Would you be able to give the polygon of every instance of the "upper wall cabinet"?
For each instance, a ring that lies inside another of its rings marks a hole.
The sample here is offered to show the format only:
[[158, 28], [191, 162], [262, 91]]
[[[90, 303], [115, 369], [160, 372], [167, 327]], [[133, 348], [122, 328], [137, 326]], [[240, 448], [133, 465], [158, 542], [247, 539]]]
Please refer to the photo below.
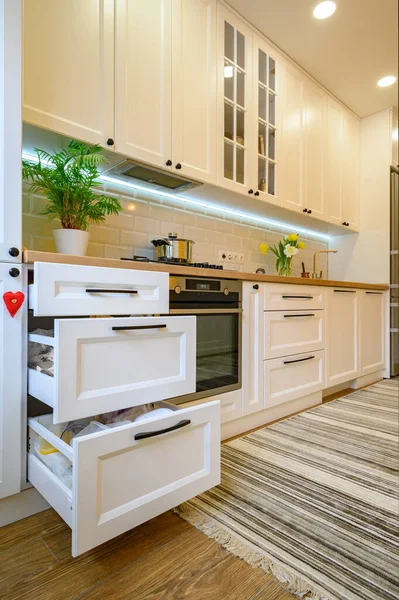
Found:
[[324, 179], [325, 157], [325, 126], [327, 95], [316, 85], [306, 78], [303, 83], [303, 95], [302, 118], [303, 137], [302, 154], [302, 200], [301, 207], [303, 211], [306, 210], [308, 214], [321, 218], [325, 216], [324, 199]]
[[108, 140], [114, 138], [114, 0], [92, 0], [86, 3], [79, 0], [24, 0], [23, 7], [23, 119], [27, 122], [76, 138], [105, 146]]
[[280, 94], [280, 74], [275, 51], [270, 47], [258, 36], [254, 33], [253, 38], [253, 91], [252, 112], [251, 181], [255, 195], [270, 203], [280, 205], [279, 190], [277, 179], [278, 170], [277, 157], [280, 141]]
[[179, 169], [179, 163], [183, 175], [209, 183], [216, 183], [216, 0], [173, 0], [172, 11], [172, 169]]
[[359, 230], [359, 120], [345, 110], [336, 102], [328, 97], [326, 140], [326, 157], [324, 194], [326, 202], [326, 217], [330, 222], [347, 227], [355, 231]]
[[280, 162], [281, 176], [281, 197], [283, 206], [292, 210], [303, 211], [302, 175], [303, 169], [303, 131], [302, 124], [303, 92], [303, 74], [287, 62], [282, 70], [282, 105], [281, 110], [282, 114], [281, 123], [281, 158]]
[[171, 39], [172, 0], [116, 0], [115, 49], [115, 151], [152, 164], [164, 167], [171, 158], [171, 92], [172, 86]]
[[252, 97], [252, 31], [245, 26], [240, 20], [222, 6], [218, 5], [218, 120], [218, 183], [225, 188], [247, 194], [250, 187], [250, 169], [251, 111], [253, 110]]

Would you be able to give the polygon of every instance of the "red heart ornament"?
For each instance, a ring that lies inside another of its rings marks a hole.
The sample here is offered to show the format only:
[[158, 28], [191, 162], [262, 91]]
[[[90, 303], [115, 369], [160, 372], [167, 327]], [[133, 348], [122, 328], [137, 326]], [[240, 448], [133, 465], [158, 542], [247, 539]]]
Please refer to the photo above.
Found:
[[22, 305], [24, 301], [25, 297], [24, 293], [20, 291], [14, 292], [9, 291], [3, 294], [3, 299], [6, 307], [11, 317], [14, 317]]

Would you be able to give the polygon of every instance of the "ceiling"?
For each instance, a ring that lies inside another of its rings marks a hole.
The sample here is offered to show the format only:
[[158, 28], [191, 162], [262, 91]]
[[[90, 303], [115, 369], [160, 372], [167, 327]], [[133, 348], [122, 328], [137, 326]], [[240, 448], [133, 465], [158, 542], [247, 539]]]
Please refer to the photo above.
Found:
[[337, 8], [333, 16], [324, 20], [314, 19], [312, 12], [318, 0], [227, 0], [232, 7], [360, 117], [366, 116], [392, 106], [396, 106], [398, 102], [398, 82], [389, 88], [377, 88], [377, 80], [386, 75], [398, 75], [398, 0], [336, 0]]

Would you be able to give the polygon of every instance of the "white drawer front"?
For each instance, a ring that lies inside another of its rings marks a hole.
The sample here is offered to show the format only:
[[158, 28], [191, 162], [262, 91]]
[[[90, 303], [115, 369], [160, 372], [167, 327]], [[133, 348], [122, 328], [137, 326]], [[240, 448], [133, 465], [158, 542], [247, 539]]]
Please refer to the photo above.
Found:
[[322, 390], [324, 386], [324, 351], [318, 351], [309, 353], [264, 361], [265, 381], [265, 408], [269, 408], [276, 405]]
[[324, 311], [321, 310], [317, 311], [274, 311], [265, 313], [264, 340], [264, 355], [266, 359], [274, 358], [316, 350], [324, 349]]
[[34, 283], [30, 285], [29, 302], [29, 308], [33, 309], [34, 316], [120, 315], [164, 314], [169, 312], [169, 278], [168, 273], [122, 269], [47, 263], [34, 263]]
[[[218, 401], [179, 410], [163, 418], [130, 425], [78, 438], [73, 441], [72, 533], [72, 555], [76, 556], [168, 510], [220, 483], [220, 407]], [[59, 495], [50, 492], [55, 486], [47, 481], [55, 477], [48, 471], [48, 480], [34, 476], [39, 491], [49, 500], [56, 497], [58, 506], [62, 506]], [[150, 433], [151, 437], [139, 438], [142, 433]], [[45, 437], [51, 442], [52, 433]]]
[[325, 293], [322, 287], [306, 285], [307, 286], [284, 284], [265, 284], [264, 305], [264, 310], [268, 311], [273, 310], [297, 310], [320, 309], [324, 309], [325, 305]]
[[[55, 320], [54, 351], [54, 377], [28, 370], [28, 392], [54, 408], [54, 423], [72, 420], [187, 394], [195, 391], [196, 369], [196, 318], [192, 316], [172, 317], [149, 317]], [[50, 401], [52, 386], [52, 403]]]

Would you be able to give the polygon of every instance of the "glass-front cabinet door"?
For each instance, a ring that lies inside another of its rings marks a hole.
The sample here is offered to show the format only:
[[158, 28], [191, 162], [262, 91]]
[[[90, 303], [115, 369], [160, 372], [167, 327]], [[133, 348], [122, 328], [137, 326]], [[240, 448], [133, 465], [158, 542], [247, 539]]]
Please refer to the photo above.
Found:
[[255, 195], [274, 204], [280, 204], [277, 195], [277, 162], [278, 138], [278, 76], [276, 60], [269, 48], [258, 36], [254, 35], [253, 50], [253, 144], [254, 155], [252, 162], [254, 171], [251, 181]]
[[218, 5], [218, 134], [218, 183], [226, 188], [246, 194], [250, 189], [250, 130], [252, 70], [252, 33], [242, 22], [220, 5]]

